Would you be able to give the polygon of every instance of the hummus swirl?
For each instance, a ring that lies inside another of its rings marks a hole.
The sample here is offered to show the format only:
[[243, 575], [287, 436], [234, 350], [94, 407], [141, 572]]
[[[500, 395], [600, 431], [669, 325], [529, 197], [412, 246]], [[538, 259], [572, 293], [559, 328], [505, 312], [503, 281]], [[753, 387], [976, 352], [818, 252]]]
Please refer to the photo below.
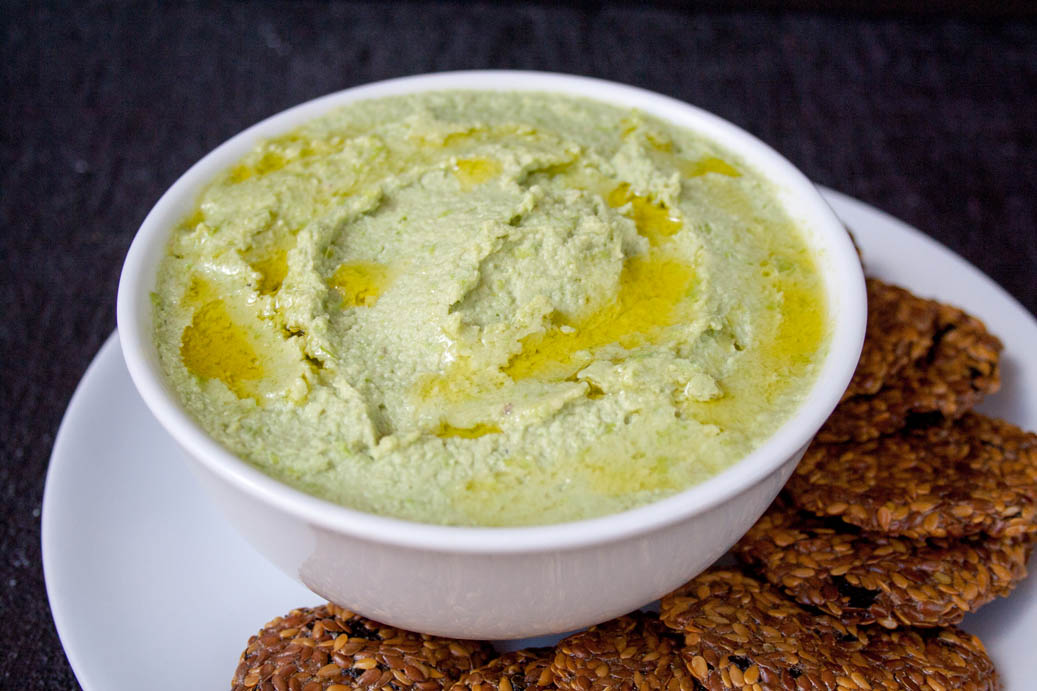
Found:
[[260, 145], [206, 188], [194, 213], [174, 230], [154, 294], [155, 336], [164, 372], [188, 411], [222, 444], [267, 473], [306, 492], [364, 511], [430, 523], [478, 525], [515, 525], [558, 522], [612, 513], [653, 501], [706, 479], [758, 446], [792, 413], [812, 383], [827, 342], [826, 302], [812, 255], [768, 183], [737, 157], [690, 132], [633, 111], [585, 100], [540, 93], [436, 92], [355, 103]]

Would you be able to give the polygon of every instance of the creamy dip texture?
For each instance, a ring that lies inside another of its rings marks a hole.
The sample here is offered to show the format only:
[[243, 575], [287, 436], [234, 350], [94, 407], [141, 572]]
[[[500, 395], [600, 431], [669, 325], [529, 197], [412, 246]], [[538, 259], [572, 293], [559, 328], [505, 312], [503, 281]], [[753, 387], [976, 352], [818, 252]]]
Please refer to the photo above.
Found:
[[307, 492], [364, 511], [430, 523], [488, 525], [552, 523], [612, 513], [662, 498], [710, 477], [762, 443], [796, 408], [814, 379], [827, 343], [826, 304], [812, 254], [766, 181], [734, 155], [697, 135], [640, 113], [586, 100], [539, 93], [436, 92], [355, 103], [262, 144], [208, 186], [192, 215], [176, 228], [160, 270], [154, 299], [155, 335], [164, 372], [189, 412], [221, 443], [268, 474]]

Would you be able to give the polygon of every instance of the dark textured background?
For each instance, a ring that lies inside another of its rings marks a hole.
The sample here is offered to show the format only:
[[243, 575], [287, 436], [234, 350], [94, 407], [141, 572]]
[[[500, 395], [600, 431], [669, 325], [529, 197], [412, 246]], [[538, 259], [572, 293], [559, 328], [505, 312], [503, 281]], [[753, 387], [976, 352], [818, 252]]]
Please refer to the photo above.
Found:
[[0, 7], [2, 152], [0, 162], [0, 485], [3, 519], [0, 540], [0, 687], [30, 689], [76, 688], [46, 607], [40, 558], [39, 518], [44, 476], [55, 432], [73, 388], [100, 344], [114, 327], [114, 299], [120, 263], [136, 228], [162, 191], [195, 160], [230, 135], [272, 113], [320, 94], [378, 79], [429, 71], [485, 67], [567, 71], [635, 84], [689, 101], [726, 117], [769, 142], [816, 181], [865, 200], [927, 232], [987, 272], [1033, 312], [1037, 310], [1037, 155], [1037, 24], [1022, 18], [731, 12], [689, 13], [673, 2], [652, 9], [629, 4], [559, 8], [546, 4], [511, 4], [237, 3], [171, 6], [90, 4], [69, 6], [7, 3]]

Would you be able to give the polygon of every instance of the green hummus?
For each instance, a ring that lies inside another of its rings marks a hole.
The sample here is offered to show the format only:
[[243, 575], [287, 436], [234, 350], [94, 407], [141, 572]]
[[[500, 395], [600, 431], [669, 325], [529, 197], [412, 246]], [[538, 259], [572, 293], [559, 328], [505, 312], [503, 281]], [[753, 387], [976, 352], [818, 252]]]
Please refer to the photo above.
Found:
[[430, 523], [480, 525], [551, 523], [608, 514], [656, 500], [707, 479], [759, 445], [794, 411], [814, 379], [827, 342], [826, 304], [813, 257], [767, 183], [738, 157], [693, 134], [637, 112], [589, 101], [539, 93], [441, 92], [357, 102], [261, 145], [207, 187], [194, 213], [173, 232], [154, 295], [155, 334], [164, 371], [188, 411], [223, 445], [268, 474], [307, 492], [364, 511]]

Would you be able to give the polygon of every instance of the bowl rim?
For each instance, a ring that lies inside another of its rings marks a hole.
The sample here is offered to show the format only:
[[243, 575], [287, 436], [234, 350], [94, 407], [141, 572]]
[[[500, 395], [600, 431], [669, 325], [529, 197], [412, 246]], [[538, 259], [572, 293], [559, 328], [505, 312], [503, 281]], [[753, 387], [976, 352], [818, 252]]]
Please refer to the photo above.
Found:
[[[544, 72], [496, 70], [475, 70], [414, 75], [347, 88], [294, 106], [258, 122], [222, 143], [190, 167], [158, 200], [138, 229], [124, 262], [117, 295], [117, 322], [122, 351], [134, 385], [158, 422], [195, 461], [237, 490], [313, 526], [373, 542], [444, 553], [507, 554], [580, 549], [648, 534], [705, 512], [758, 483], [806, 447], [839, 400], [854, 372], [864, 338], [866, 303], [864, 276], [852, 240], [814, 185], [801, 172], [768, 145], [732, 123], [688, 103], [637, 87], [583, 76]], [[544, 525], [492, 527], [429, 524], [364, 512], [312, 496], [268, 476], [215, 441], [180, 405], [160, 369], [152, 339], [150, 294], [154, 287], [156, 270], [175, 224], [191, 210], [204, 186], [264, 139], [290, 130], [311, 119], [351, 102], [400, 94], [442, 90], [530, 91], [582, 97], [635, 109], [697, 132], [738, 154], [774, 185], [787, 211], [808, 225], [812, 248], [824, 281], [832, 329], [826, 355], [815, 380], [797, 411], [754, 451], [703, 482], [652, 503], [598, 517]]]

